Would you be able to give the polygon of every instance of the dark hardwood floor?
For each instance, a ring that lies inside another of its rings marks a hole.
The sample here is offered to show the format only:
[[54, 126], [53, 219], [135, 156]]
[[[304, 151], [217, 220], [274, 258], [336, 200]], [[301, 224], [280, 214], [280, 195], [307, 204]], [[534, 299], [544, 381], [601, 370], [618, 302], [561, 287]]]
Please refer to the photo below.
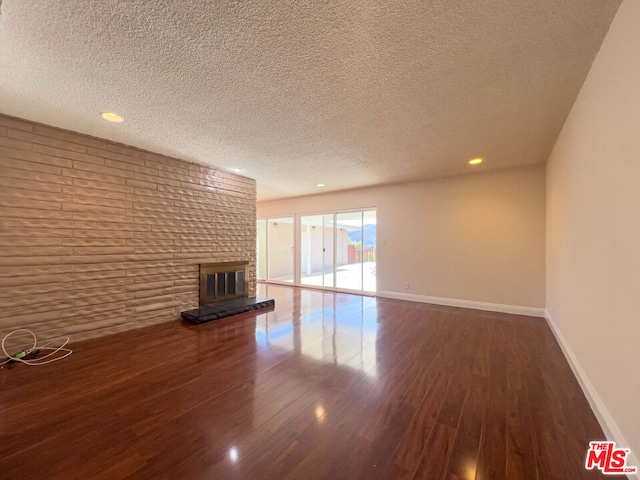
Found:
[[58, 363], [37, 367], [18, 365], [0, 370], [0, 478], [64, 479], [313, 479], [519, 479], [558, 480], [607, 477], [583, 467], [589, 441], [605, 438], [552, 334], [543, 319], [261, 284], [259, 294], [276, 298], [276, 309], [267, 313], [249, 313], [194, 327], [176, 321], [72, 345], [74, 354]]

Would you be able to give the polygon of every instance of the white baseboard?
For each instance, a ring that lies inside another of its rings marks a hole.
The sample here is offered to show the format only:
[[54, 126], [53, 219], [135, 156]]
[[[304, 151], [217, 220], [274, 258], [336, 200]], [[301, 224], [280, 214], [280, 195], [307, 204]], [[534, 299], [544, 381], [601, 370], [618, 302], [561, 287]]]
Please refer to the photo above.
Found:
[[456, 299], [404, 293], [385, 291], [378, 291], [376, 296], [388, 298], [440, 305], [466, 308], [480, 310], [514, 314], [532, 316], [545, 318], [545, 310], [541, 308], [508, 305]]
[[[547, 311], [545, 317], [569, 364], [582, 389], [585, 396], [608, 441], [616, 441], [616, 445], [622, 448], [630, 448], [628, 443], [588, 377], [574, 353], [548, 312]], [[637, 452], [632, 451], [627, 458], [627, 465], [640, 468]], [[630, 479], [640, 480], [640, 471], [635, 475], [628, 475]], [[585, 456], [586, 454], [587, 446], [585, 446]]]

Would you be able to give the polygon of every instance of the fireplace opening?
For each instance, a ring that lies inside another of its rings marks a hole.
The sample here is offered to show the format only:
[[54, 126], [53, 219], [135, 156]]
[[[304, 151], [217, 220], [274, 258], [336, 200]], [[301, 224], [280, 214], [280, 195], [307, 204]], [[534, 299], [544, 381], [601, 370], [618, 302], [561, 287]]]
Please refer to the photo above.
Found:
[[249, 262], [228, 262], [222, 263], [200, 264], [200, 283], [199, 308], [181, 312], [181, 316], [184, 320], [194, 324], [200, 324], [251, 311], [274, 307], [275, 303], [273, 299], [262, 297], [248, 297], [249, 289]]
[[227, 300], [242, 297], [246, 297], [248, 293], [248, 262], [223, 262], [225, 263], [203, 264], [200, 265], [200, 306], [212, 305], [223, 300]]

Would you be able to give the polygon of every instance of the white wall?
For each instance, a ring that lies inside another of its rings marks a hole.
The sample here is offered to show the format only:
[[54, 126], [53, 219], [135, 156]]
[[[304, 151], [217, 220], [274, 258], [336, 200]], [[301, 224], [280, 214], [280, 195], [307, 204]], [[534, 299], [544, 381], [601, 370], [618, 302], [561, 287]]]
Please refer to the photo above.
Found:
[[[378, 243], [378, 291], [525, 307], [544, 308], [545, 302], [545, 217], [545, 165], [538, 165], [521, 167], [411, 183], [361, 189], [258, 203], [257, 212], [259, 218], [336, 210], [377, 207]], [[404, 290], [404, 282], [409, 282], [410, 290]]]
[[625, 442], [638, 457], [640, 453], [640, 1], [626, 0], [621, 6], [552, 152], [548, 166], [547, 187], [547, 306], [550, 319], [565, 342], [564, 346], [579, 372], [601, 419], [609, 423], [610, 433], [620, 442]]

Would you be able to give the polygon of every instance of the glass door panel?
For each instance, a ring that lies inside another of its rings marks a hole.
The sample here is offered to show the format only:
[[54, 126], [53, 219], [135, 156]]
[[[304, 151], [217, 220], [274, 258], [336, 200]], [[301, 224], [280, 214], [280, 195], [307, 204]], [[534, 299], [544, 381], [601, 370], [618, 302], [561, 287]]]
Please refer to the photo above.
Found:
[[323, 286], [323, 258], [322, 254], [323, 244], [323, 219], [322, 215], [300, 216], [300, 241], [301, 263], [300, 267], [301, 277], [301, 283], [304, 285], [317, 286]]
[[336, 216], [336, 287], [341, 289], [356, 290], [362, 290], [362, 276], [363, 272], [362, 263], [362, 238], [363, 212], [338, 213]]
[[268, 280], [293, 283], [294, 277], [294, 217], [285, 217], [283, 218], [269, 219], [267, 222], [268, 241], [267, 261], [268, 269]]
[[325, 287], [334, 287], [334, 282], [334, 218], [334, 214], [325, 214], [323, 217], [323, 279]]
[[377, 227], [376, 210], [372, 211], [363, 211], [363, 234], [362, 249], [363, 271], [363, 291], [376, 292], [376, 271], [377, 249]]
[[328, 215], [309, 215], [300, 217], [300, 242], [301, 262], [300, 266], [301, 278], [301, 284], [313, 286], [333, 286], [333, 214]]

